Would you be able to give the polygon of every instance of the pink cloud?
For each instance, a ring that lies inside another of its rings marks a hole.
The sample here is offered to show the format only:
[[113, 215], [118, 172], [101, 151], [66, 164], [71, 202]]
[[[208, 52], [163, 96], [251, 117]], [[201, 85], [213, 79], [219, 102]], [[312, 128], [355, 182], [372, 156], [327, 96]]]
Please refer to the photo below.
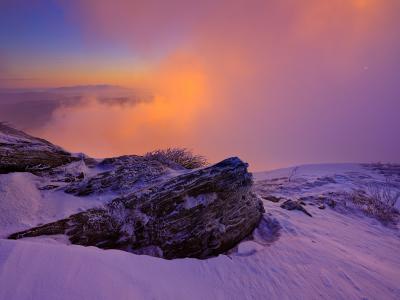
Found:
[[[179, 142], [207, 155], [216, 160], [228, 155], [240, 155], [258, 169], [305, 162], [344, 161], [399, 160], [400, 143], [393, 138], [399, 125], [392, 114], [400, 109], [398, 99], [400, 93], [393, 77], [400, 69], [398, 55], [400, 44], [396, 36], [400, 4], [397, 0], [271, 1], [108, 1], [88, 0], [75, 7], [79, 20], [86, 29], [88, 36], [129, 45], [134, 53], [143, 57], [148, 66], [145, 82], [157, 91], [160, 97], [167, 97], [171, 108], [163, 108], [171, 120], [174, 129], [164, 136], [167, 141], [173, 141], [179, 135]], [[133, 152], [166, 144], [156, 133], [164, 130], [149, 122], [148, 127], [152, 132], [136, 130], [132, 138], [150, 140], [131, 148]], [[181, 105], [189, 102], [191, 113], [185, 124], [173, 121], [183, 118]], [[202, 82], [200, 89], [189, 97], [180, 91], [197, 83], [200, 77]], [[109, 125], [117, 135], [125, 130], [125, 125]], [[147, 112], [148, 120], [158, 113], [156, 105]], [[168, 79], [168, 72], [182, 77], [176, 81]], [[141, 125], [132, 121], [128, 126], [138, 129]]]

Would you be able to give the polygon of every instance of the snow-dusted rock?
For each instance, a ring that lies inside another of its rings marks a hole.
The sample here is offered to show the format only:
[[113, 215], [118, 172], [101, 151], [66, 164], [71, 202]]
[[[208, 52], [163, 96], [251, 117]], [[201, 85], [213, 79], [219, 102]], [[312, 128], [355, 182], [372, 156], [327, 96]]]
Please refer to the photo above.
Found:
[[289, 199], [284, 202], [284, 203], [280, 205], [280, 207], [289, 210], [298, 210], [303, 212], [307, 215], [311, 217], [313, 216], [302, 206], [305, 204], [300, 201], [296, 201]]
[[106, 158], [97, 164], [97, 168], [102, 170], [101, 172], [84, 180], [75, 180], [65, 187], [65, 192], [79, 196], [85, 196], [93, 194], [100, 194], [110, 192], [114, 192], [120, 195], [124, 195], [130, 192], [139, 190], [146, 186], [162, 181], [167, 177], [173, 176], [170, 171], [188, 171], [179, 165], [175, 165], [173, 170], [171, 164], [167, 166], [159, 161], [136, 155], [126, 155], [113, 158]]
[[215, 165], [185, 173], [153, 185], [142, 190], [114, 200], [103, 208], [91, 209], [71, 216], [65, 219], [11, 235], [10, 238], [16, 239], [43, 235], [62, 234], [68, 235], [71, 242], [75, 244], [97, 246], [103, 248], [111, 248], [122, 249], [138, 253], [164, 257], [168, 259], [186, 257], [208, 258], [226, 251], [233, 247], [252, 232], [259, 222], [263, 212], [262, 202], [250, 191], [252, 183], [252, 176], [247, 171], [247, 164], [236, 158], [229, 158]]
[[69, 153], [45, 140], [33, 137], [21, 131], [12, 128], [0, 122], [0, 174], [15, 172], [28, 172], [35, 173], [46, 170], [78, 160], [78, 158], [74, 157]]

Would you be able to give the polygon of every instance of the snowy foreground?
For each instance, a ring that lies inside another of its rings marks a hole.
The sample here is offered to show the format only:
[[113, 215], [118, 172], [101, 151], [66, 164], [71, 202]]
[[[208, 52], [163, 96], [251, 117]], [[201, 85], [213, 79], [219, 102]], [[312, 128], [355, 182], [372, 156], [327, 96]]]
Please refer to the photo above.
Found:
[[[77, 211], [98, 205], [105, 199], [75, 197], [61, 192], [39, 191], [35, 188], [37, 177], [27, 173], [0, 174], [0, 238], [0, 284], [0, 299], [177, 299], [400, 299], [400, 233], [398, 225], [386, 226], [374, 219], [358, 213], [348, 213], [329, 207], [320, 210], [315, 204], [305, 206], [311, 217], [298, 210], [289, 211], [281, 208], [279, 203], [264, 200], [265, 217], [280, 225], [280, 229], [268, 244], [255, 241], [243, 241], [233, 253], [205, 260], [189, 259], [167, 260], [115, 250], [103, 250], [93, 247], [69, 245], [64, 236], [33, 238], [14, 241], [3, 239], [11, 232], [63, 217]], [[354, 164], [339, 165], [315, 165], [255, 174], [256, 186], [264, 186], [291, 176], [291, 182], [273, 194], [288, 198], [315, 195], [329, 191], [343, 191], [352, 189], [364, 180], [384, 180], [384, 176], [373, 170]]]

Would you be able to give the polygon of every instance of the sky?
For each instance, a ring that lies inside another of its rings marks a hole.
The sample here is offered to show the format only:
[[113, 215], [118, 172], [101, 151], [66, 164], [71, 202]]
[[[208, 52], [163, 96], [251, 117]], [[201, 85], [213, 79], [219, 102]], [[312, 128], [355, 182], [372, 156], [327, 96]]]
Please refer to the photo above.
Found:
[[[206, 156], [213, 162], [229, 156], [238, 156], [250, 163], [252, 170], [264, 170], [306, 163], [400, 161], [400, 21], [400, 0], [280, 0], [218, 0], [190, 1], [80, 0], [70, 1], [40, 0], [34, 1], [0, 0], [0, 89], [48, 89], [69, 86], [107, 84], [151, 93], [151, 100], [111, 105], [100, 100], [98, 93], [86, 92], [74, 106], [61, 101], [54, 94], [56, 104], [39, 124], [24, 124], [24, 130], [48, 139], [71, 151], [81, 151], [97, 157], [127, 154], [140, 154], [157, 148], [186, 147]], [[38, 101], [38, 95], [26, 94], [28, 103], [31, 97]], [[14, 125], [22, 127], [15, 116]], [[40, 115], [40, 108], [31, 113]], [[8, 114], [12, 124], [13, 114]]]

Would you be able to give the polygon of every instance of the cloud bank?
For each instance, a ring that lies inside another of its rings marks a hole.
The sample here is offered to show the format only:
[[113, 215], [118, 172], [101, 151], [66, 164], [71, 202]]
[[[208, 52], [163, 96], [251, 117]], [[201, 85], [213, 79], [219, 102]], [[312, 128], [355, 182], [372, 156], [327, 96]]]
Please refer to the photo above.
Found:
[[112, 155], [126, 153], [139, 153], [159, 147], [186, 146], [215, 160], [231, 155], [238, 155], [251, 163], [253, 169], [259, 170], [307, 162], [400, 160], [400, 141], [395, 138], [400, 124], [397, 114], [400, 109], [398, 75], [400, 71], [400, 42], [398, 38], [400, 4], [397, 0], [269, 1], [150, 1], [117, 1], [85, 0], [73, 4], [66, 2], [65, 7], [85, 31], [87, 39], [128, 45], [135, 56], [140, 57], [145, 67], [141, 66], [140, 78], [135, 84], [153, 90], [155, 97], [154, 101], [127, 108], [108, 108], [93, 98], [78, 108], [59, 108], [41, 134], [72, 149], [80, 148], [94, 155]]

